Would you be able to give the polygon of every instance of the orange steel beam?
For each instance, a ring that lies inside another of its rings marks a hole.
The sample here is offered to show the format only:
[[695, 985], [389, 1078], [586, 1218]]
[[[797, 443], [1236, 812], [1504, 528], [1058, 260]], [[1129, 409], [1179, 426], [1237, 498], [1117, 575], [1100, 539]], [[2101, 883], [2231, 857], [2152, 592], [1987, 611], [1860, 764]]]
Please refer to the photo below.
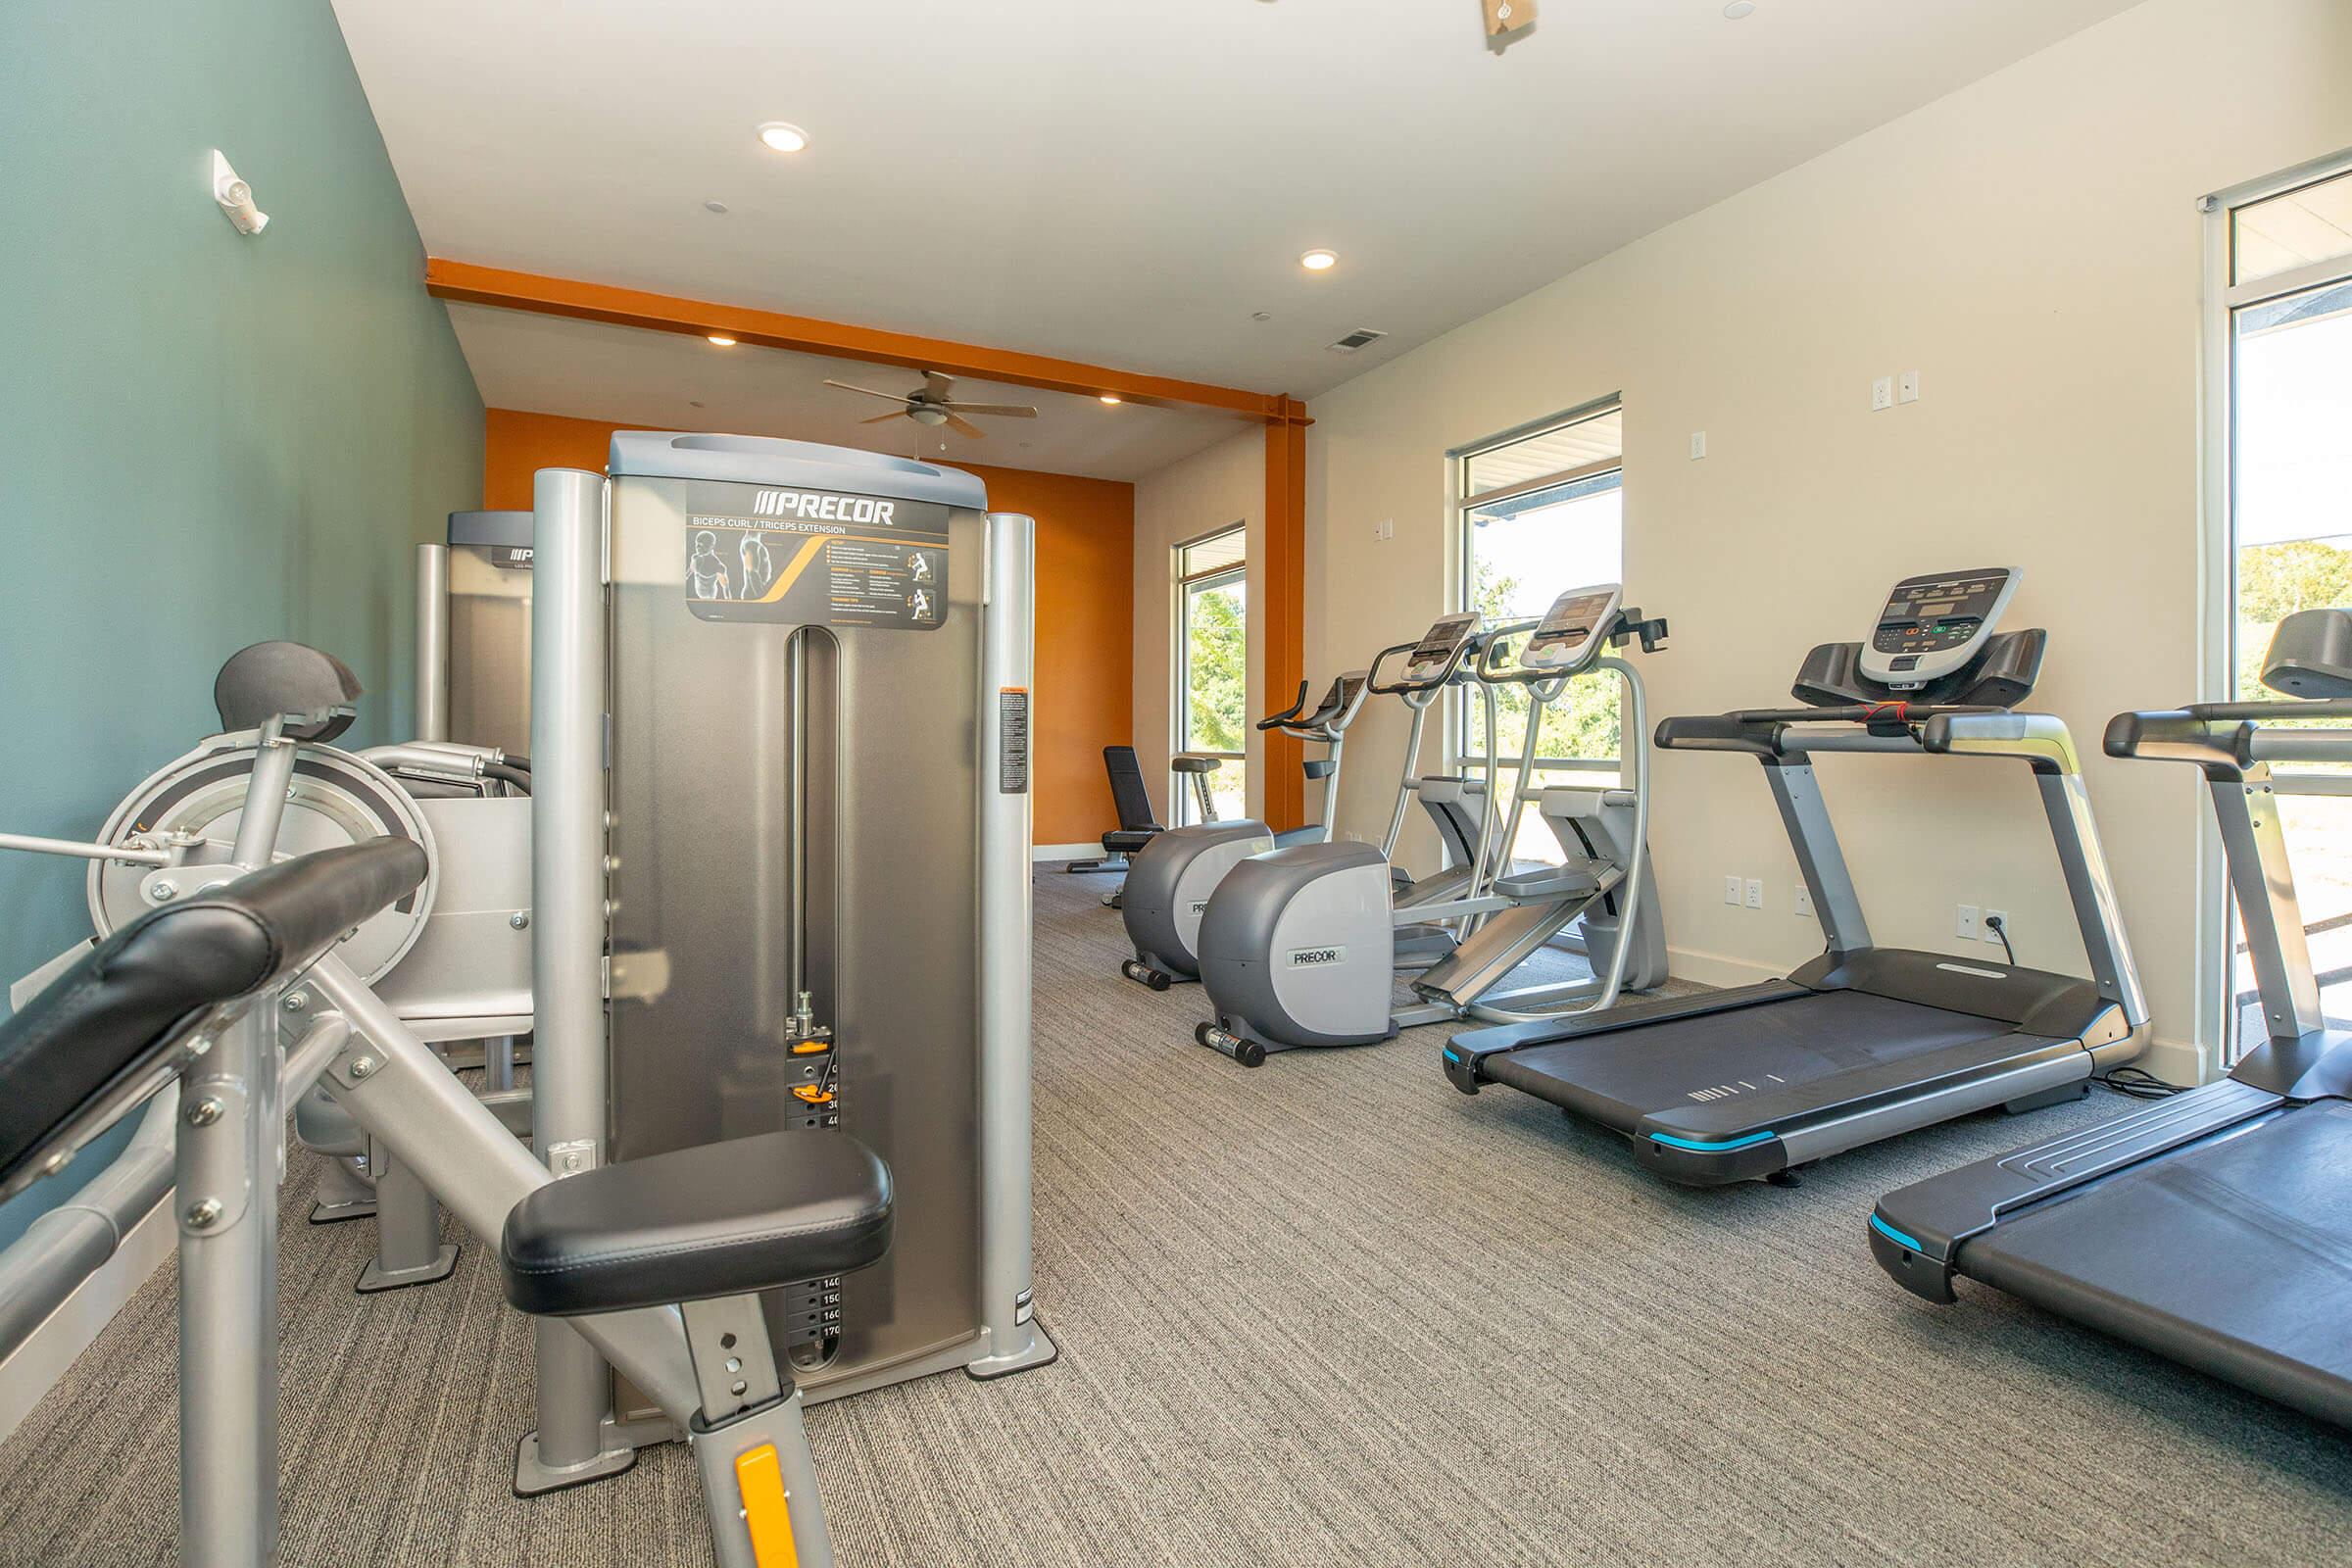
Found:
[[[1305, 507], [1305, 428], [1308, 423], [1304, 403], [1283, 396], [1274, 420], [1265, 427], [1264, 572], [1266, 608], [1261, 644], [1263, 701], [1274, 707], [1288, 706], [1303, 676], [1303, 628]], [[1263, 753], [1265, 818], [1276, 829], [1305, 825], [1302, 743], [1277, 732], [1267, 732]]]
[[426, 261], [426, 289], [435, 298], [697, 336], [721, 333], [746, 344], [922, 369], [1084, 396], [1110, 396], [1148, 406], [1204, 408], [1274, 426], [1287, 423], [1300, 405], [1285, 397], [1151, 375], [1070, 361], [770, 312], [431, 258]]

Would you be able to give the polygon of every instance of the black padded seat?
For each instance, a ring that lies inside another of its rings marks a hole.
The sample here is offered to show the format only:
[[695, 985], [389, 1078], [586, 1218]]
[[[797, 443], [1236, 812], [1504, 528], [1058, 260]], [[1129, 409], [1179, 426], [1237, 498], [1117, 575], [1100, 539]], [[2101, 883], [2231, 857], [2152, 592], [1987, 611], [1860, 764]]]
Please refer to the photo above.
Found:
[[1132, 855], [1146, 848], [1163, 829], [1152, 827], [1132, 830], [1126, 829], [1112, 830], [1102, 835], [1101, 841], [1106, 852], [1115, 855]]
[[150, 1087], [150, 1074], [211, 1007], [284, 980], [348, 930], [418, 886], [427, 869], [425, 852], [409, 840], [378, 839], [300, 857], [236, 879], [189, 900], [148, 911], [96, 945], [0, 1027], [0, 1192], [24, 1186], [55, 1146], [74, 1146], [107, 1126], [124, 1095]]
[[1206, 774], [1218, 771], [1222, 764], [1219, 759], [1189, 755], [1179, 755], [1171, 759], [1170, 767], [1173, 772], [1186, 775]]
[[542, 1316], [581, 1315], [732, 1296], [845, 1273], [880, 1260], [890, 1245], [893, 1192], [889, 1170], [879, 1156], [846, 1133], [831, 1129], [796, 1129], [715, 1143], [601, 1167], [537, 1188], [509, 1213], [501, 1247], [506, 1297], [519, 1311]]

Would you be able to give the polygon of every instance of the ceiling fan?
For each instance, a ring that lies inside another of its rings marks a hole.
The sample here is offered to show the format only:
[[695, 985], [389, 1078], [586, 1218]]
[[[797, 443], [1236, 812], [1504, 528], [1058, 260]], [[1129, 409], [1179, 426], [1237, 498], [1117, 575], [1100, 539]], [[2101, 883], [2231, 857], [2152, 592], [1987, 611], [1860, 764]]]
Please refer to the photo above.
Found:
[[965, 418], [965, 415], [1034, 418], [1038, 413], [1035, 407], [956, 401], [949, 395], [955, 378], [936, 371], [924, 371], [924, 386], [906, 394], [885, 392], [827, 379], [824, 385], [901, 404], [900, 410], [860, 421], [868, 425], [904, 416], [927, 427], [946, 426], [968, 438], [982, 438], [986, 432]]

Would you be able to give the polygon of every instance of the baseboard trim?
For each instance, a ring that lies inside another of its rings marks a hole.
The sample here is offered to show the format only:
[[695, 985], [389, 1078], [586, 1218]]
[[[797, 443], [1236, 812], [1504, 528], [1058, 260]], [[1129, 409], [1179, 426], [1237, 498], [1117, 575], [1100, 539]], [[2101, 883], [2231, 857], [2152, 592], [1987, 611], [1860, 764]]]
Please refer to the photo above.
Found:
[[2165, 1082], [2185, 1087], [2196, 1086], [2208, 1081], [2208, 1053], [2192, 1041], [2150, 1038], [2143, 1054], [2133, 1064]]
[[5, 1441], [66, 1373], [156, 1269], [174, 1254], [177, 1239], [170, 1190], [124, 1237], [112, 1257], [81, 1283], [0, 1366], [0, 1441]]
[[1102, 858], [1104, 853], [1099, 841], [1089, 843], [1039, 845], [1033, 846], [1032, 861], [1058, 861], [1081, 859]]
[[1722, 955], [1669, 947], [1669, 973], [1676, 979], [1722, 988], [1752, 985], [1783, 977], [1785, 970]]

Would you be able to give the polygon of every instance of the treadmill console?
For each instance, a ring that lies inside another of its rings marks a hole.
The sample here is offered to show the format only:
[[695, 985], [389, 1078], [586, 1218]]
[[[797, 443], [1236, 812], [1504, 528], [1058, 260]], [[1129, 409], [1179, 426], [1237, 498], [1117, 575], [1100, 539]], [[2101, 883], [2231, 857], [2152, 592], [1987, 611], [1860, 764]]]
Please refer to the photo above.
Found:
[[1621, 605], [1622, 585], [1610, 583], [1573, 589], [1554, 600], [1517, 659], [1521, 669], [1550, 673], [1572, 670], [1586, 663], [1593, 655], [1593, 645], [1604, 640]]
[[1879, 616], [1873, 635], [1860, 651], [1859, 669], [1865, 678], [1896, 691], [1916, 689], [1970, 662], [1992, 634], [2023, 574], [2015, 567], [1996, 567], [1907, 578], [1895, 585]]
[[1433, 623], [1408, 657], [1405, 680], [1425, 684], [1443, 675], [1476, 636], [1481, 626], [1481, 615], [1474, 612], [1448, 615]]

